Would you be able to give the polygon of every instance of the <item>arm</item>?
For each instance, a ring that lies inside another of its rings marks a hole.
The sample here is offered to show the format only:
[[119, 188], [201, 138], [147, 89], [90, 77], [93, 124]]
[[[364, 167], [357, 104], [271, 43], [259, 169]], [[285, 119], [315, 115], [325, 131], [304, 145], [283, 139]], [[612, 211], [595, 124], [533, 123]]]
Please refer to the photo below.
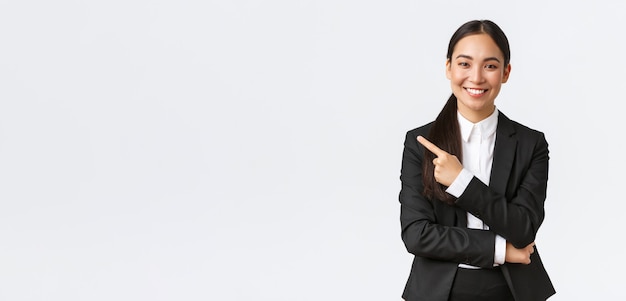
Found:
[[473, 178], [464, 192], [457, 200], [457, 205], [480, 218], [489, 225], [492, 230], [502, 236], [516, 248], [521, 249], [526, 247], [534, 241], [537, 232], [544, 218], [544, 203], [546, 196], [548, 173], [548, 146], [543, 134], [530, 136], [535, 140], [527, 138], [524, 145], [518, 143], [513, 166], [508, 179], [507, 188], [512, 189], [508, 192], [509, 198], [505, 195], [497, 193], [492, 189], [477, 179]]
[[431, 202], [423, 197], [422, 193], [423, 189], [422, 174], [423, 147], [417, 143], [415, 132], [409, 132], [406, 137], [402, 162], [401, 178], [402, 187], [400, 192], [402, 239], [408, 251], [416, 256], [458, 263], [464, 263], [488, 268], [493, 266], [494, 258], [495, 233], [491, 231], [477, 230], [454, 226], [455, 218], [455, 208], [437, 200]]
[[[543, 134], [531, 134], [527, 132], [524, 138], [524, 144], [517, 144], [516, 148], [509, 151], [515, 151], [515, 156], [510, 157], [512, 169], [507, 171], [509, 176], [507, 186], [510, 190], [510, 201], [506, 195], [499, 194], [476, 178], [474, 176], [463, 192], [456, 201], [456, 205], [471, 213], [489, 225], [490, 229], [502, 236], [515, 247], [521, 249], [525, 248], [534, 241], [536, 233], [544, 218], [543, 204], [546, 196], [548, 169], [548, 146]], [[431, 151], [438, 157], [434, 160], [436, 181], [449, 187], [462, 170], [462, 166], [456, 157], [447, 153], [420, 136], [419, 142]]]

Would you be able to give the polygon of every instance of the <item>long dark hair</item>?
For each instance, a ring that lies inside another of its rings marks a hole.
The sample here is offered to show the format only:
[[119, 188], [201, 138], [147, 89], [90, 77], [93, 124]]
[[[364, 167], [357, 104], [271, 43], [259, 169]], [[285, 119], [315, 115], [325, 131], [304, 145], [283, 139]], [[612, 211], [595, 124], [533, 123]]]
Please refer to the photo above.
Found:
[[[456, 156], [460, 160], [462, 160], [462, 147], [460, 129], [458, 124], [457, 107], [457, 99], [453, 93], [448, 100], [432, 125], [428, 135], [428, 139], [440, 148], [445, 151]], [[487, 34], [491, 37], [502, 52], [504, 56], [504, 66], [508, 66], [510, 59], [510, 50], [507, 37], [497, 24], [489, 20], [473, 20], [466, 23], [459, 27], [453, 35], [450, 40], [447, 52], [447, 60], [451, 61], [454, 48], [459, 41], [466, 36], [483, 33]], [[456, 199], [453, 196], [445, 192], [446, 187], [436, 182], [434, 175], [434, 168], [433, 161], [436, 156], [431, 152], [426, 149], [423, 164], [423, 170], [424, 196], [429, 199], [433, 200], [437, 199], [452, 205]]]

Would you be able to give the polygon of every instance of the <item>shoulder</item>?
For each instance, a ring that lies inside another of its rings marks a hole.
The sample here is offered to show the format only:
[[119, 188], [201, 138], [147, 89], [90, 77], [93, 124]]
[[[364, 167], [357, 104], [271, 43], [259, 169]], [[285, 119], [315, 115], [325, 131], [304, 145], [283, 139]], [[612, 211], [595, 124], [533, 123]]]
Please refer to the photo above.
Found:
[[429, 123], [428, 123], [418, 127], [410, 130], [406, 132], [407, 137], [416, 137], [421, 135], [422, 136], [427, 136], [430, 129], [434, 121]]
[[506, 137], [512, 138], [516, 140], [524, 146], [530, 148], [548, 148], [548, 143], [543, 132], [539, 130], [532, 128], [521, 123], [510, 119], [504, 115], [505, 114], [500, 113], [498, 126], [497, 135], [502, 135], [503, 138]]
[[429, 122], [431, 123], [428, 123], [413, 129], [407, 131], [406, 134], [405, 138], [404, 143], [405, 148], [417, 149], [421, 149], [422, 147], [417, 141], [417, 137], [420, 136], [427, 137], [431, 127], [434, 122]]
[[544, 133], [537, 129], [532, 128], [514, 120], [509, 119], [509, 118], [501, 112], [499, 114], [499, 127], [506, 131], [507, 129], [512, 134], [518, 135], [520, 137], [533, 138], [537, 139], [538, 138], [544, 138]]

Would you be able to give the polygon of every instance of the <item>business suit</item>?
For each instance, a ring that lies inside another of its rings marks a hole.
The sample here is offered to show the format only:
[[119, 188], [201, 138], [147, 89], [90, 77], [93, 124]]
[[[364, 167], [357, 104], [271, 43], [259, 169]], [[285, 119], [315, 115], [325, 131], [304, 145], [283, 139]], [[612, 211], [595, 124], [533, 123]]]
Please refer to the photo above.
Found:
[[[427, 137], [432, 123], [407, 132], [403, 154], [401, 176], [402, 187], [400, 193], [402, 238], [408, 251], [416, 256], [403, 295], [404, 300], [447, 301], [459, 262], [485, 268], [493, 268], [496, 233], [518, 248], [522, 248], [533, 242], [544, 217], [544, 210], [548, 173], [548, 145], [543, 134], [511, 120], [499, 112], [492, 168], [489, 187], [475, 177], [452, 206], [438, 200], [430, 201], [423, 197], [422, 168], [424, 148], [416, 139], [418, 135]], [[539, 254], [535, 249], [529, 265], [506, 263], [500, 267], [516, 301], [533, 301], [544, 300], [556, 293], [541, 261]], [[481, 219], [491, 228], [487, 231], [467, 228], [467, 211]]]

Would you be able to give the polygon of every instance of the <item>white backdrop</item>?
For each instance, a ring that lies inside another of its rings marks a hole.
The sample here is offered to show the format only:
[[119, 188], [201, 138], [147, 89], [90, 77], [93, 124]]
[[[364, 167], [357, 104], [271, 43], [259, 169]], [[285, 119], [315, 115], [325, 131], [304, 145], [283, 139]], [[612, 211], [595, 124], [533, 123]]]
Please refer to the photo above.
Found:
[[513, 67], [509, 83], [505, 84], [496, 104], [508, 117], [545, 132], [550, 144], [551, 166], [545, 221], [536, 242], [558, 293], [551, 300], [623, 300], [624, 198], [620, 188], [624, 181], [623, 96], [626, 45], [623, 39], [626, 5], [624, 1], [525, 1], [514, 4], [497, 1], [403, 1], [337, 0], [199, 1], [182, 0], [34, 1], [0, 1], [0, 300], [82, 300], [399, 300], [412, 261], [400, 239], [398, 191], [404, 132], [434, 119], [451, 91], [444, 72], [446, 45], [455, 29], [467, 20], [489, 18], [501, 26], [511, 42]]

